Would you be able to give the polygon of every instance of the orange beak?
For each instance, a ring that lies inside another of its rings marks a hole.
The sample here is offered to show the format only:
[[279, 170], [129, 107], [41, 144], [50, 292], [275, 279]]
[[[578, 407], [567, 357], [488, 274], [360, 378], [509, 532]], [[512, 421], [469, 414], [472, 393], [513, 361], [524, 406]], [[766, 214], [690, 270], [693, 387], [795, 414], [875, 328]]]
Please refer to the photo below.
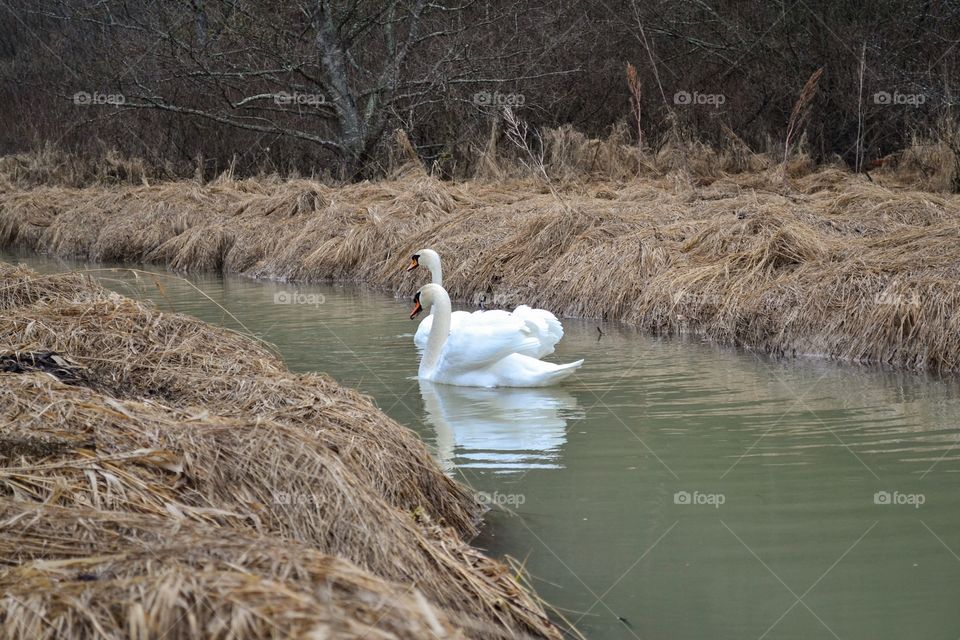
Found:
[[412, 257], [409, 265], [406, 269], [407, 272], [417, 269], [419, 265], [417, 259]]
[[423, 311], [423, 309], [420, 303], [419, 299], [415, 300], [415, 305], [410, 315], [410, 320], [414, 319], [417, 315]]

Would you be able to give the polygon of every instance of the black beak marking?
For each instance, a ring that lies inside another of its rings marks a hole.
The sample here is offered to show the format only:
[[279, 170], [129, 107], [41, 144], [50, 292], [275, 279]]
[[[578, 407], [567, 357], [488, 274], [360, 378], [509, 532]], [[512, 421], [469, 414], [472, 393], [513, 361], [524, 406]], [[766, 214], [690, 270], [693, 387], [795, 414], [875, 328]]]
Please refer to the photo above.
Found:
[[414, 319], [417, 315], [423, 311], [423, 309], [420, 303], [420, 292], [418, 291], [414, 297], [414, 301], [415, 305], [410, 315], [410, 320]]

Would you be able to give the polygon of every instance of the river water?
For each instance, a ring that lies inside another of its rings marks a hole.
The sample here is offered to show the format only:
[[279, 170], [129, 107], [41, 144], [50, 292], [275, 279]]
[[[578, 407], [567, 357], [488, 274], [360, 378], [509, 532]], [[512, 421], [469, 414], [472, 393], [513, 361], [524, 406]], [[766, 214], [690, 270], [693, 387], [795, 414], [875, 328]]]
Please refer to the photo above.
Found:
[[[419, 383], [409, 300], [357, 287], [292, 285], [231, 277], [154, 275], [118, 270], [94, 272], [106, 285], [129, 296], [152, 299], [158, 306], [252, 333], [274, 344], [293, 371], [326, 371], [342, 383], [365, 391], [389, 415], [418, 432], [447, 472], [478, 490], [494, 507], [476, 544], [495, 556], [510, 555], [522, 561], [539, 593], [590, 638], [722, 639], [759, 638], [959, 638], [960, 634], [960, 388], [959, 379], [843, 366], [817, 361], [776, 361], [755, 354], [687, 340], [653, 338], [614, 324], [565, 319], [566, 336], [551, 360], [587, 359], [578, 376], [562, 387], [536, 390], [472, 389]], [[15, 256], [41, 272], [100, 267], [31, 256]]]

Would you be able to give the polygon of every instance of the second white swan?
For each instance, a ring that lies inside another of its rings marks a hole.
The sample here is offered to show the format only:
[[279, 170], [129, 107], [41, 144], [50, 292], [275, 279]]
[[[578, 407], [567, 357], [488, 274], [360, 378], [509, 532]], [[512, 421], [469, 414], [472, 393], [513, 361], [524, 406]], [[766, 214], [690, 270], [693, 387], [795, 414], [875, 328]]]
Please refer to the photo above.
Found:
[[[460, 311], [452, 312], [450, 331], [457, 331], [461, 323], [472, 317], [476, 322], [479, 317], [490, 321], [502, 321], [507, 315], [525, 321], [537, 343], [530, 343], [518, 352], [538, 359], [554, 352], [555, 346], [564, 336], [562, 325], [553, 313], [543, 309], [534, 309], [526, 305], [520, 305], [511, 312], [500, 310], [484, 310], [472, 312]], [[412, 256], [407, 272], [423, 266], [430, 272], [432, 283], [442, 286], [442, 268], [439, 254], [431, 249], [422, 249]], [[418, 348], [424, 348], [432, 327], [433, 315], [431, 314], [422, 320], [414, 336], [414, 342]]]
[[472, 314], [461, 322], [456, 332], [450, 332], [451, 304], [448, 294], [439, 284], [427, 284], [419, 290], [414, 298], [415, 306], [409, 318], [413, 319], [425, 309], [429, 309], [434, 317], [419, 367], [418, 377], [425, 380], [461, 386], [494, 387], [540, 387], [555, 384], [570, 376], [582, 364], [583, 360], [562, 364], [545, 362], [520, 352], [536, 347], [538, 340], [526, 322], [507, 313], [499, 314], [478, 319]]

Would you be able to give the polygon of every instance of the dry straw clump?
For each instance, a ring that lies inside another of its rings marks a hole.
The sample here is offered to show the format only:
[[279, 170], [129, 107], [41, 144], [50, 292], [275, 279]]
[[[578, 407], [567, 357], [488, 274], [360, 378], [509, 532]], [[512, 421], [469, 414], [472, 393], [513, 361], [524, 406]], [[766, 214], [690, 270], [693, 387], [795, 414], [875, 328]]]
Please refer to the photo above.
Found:
[[465, 630], [489, 632], [489, 637], [505, 637], [503, 631], [464, 616], [454, 616], [427, 601], [418, 590], [381, 579], [349, 562], [317, 551], [310, 546], [240, 531], [225, 536], [221, 528], [95, 508], [31, 504], [0, 498], [3, 536], [0, 540], [0, 560], [6, 568], [0, 576], [3, 637], [39, 639], [98, 637], [167, 638], [436, 638], [457, 637]]
[[31, 187], [41, 185], [58, 185], [76, 187], [93, 183], [104, 184], [133, 184], [146, 183], [153, 173], [142, 159], [124, 158], [114, 150], [106, 150], [96, 158], [86, 159], [59, 148], [54, 144], [47, 143], [31, 151], [0, 157], [0, 189]]
[[415, 434], [388, 419], [363, 397], [318, 374], [291, 375], [267, 347], [237, 333], [110, 294], [77, 274], [40, 276], [25, 269], [0, 264], [0, 342], [7, 351], [0, 379], [0, 524], [4, 532], [0, 561], [13, 568], [4, 573], [0, 607], [9, 637], [81, 637], [94, 633], [158, 637], [171, 628], [176, 637], [330, 636], [394, 638], [560, 636], [537, 602], [504, 566], [481, 555], [461, 540], [474, 534], [480, 508], [470, 493], [443, 475]]
[[872, 163], [884, 178], [893, 178], [913, 184], [918, 188], [933, 191], [960, 193], [960, 125], [955, 118], [945, 117], [939, 122], [936, 130], [924, 136], [914, 135], [912, 143], [902, 150], [876, 160]]
[[[194, 183], [71, 190], [55, 188], [0, 194], [0, 244], [81, 257], [150, 261], [185, 270], [213, 268], [255, 276], [305, 281], [333, 280], [372, 283], [409, 296], [423, 280], [421, 272], [403, 273], [407, 257], [425, 245], [439, 250], [445, 261], [445, 285], [456, 299], [475, 302], [482, 296], [506, 307], [523, 301], [563, 314], [626, 321], [655, 332], [695, 334], [773, 354], [805, 354], [918, 369], [953, 370], [960, 368], [958, 302], [960, 196], [903, 189], [893, 173], [876, 172], [873, 182], [833, 166], [814, 171], [806, 154], [793, 152], [786, 167], [766, 160], [749, 173], [726, 173], [724, 161], [734, 167], [759, 160], [735, 140], [722, 158], [677, 139], [654, 154], [654, 163], [675, 162], [680, 174], [636, 177], [638, 155], [635, 146], [547, 132], [546, 170], [560, 176], [595, 167], [592, 179], [525, 179], [444, 183], [417, 171], [395, 180], [330, 187], [311, 181], [220, 181], [203, 187]], [[630, 177], [612, 172], [621, 161]], [[125, 225], [123, 234], [111, 229], [111, 224]]]

